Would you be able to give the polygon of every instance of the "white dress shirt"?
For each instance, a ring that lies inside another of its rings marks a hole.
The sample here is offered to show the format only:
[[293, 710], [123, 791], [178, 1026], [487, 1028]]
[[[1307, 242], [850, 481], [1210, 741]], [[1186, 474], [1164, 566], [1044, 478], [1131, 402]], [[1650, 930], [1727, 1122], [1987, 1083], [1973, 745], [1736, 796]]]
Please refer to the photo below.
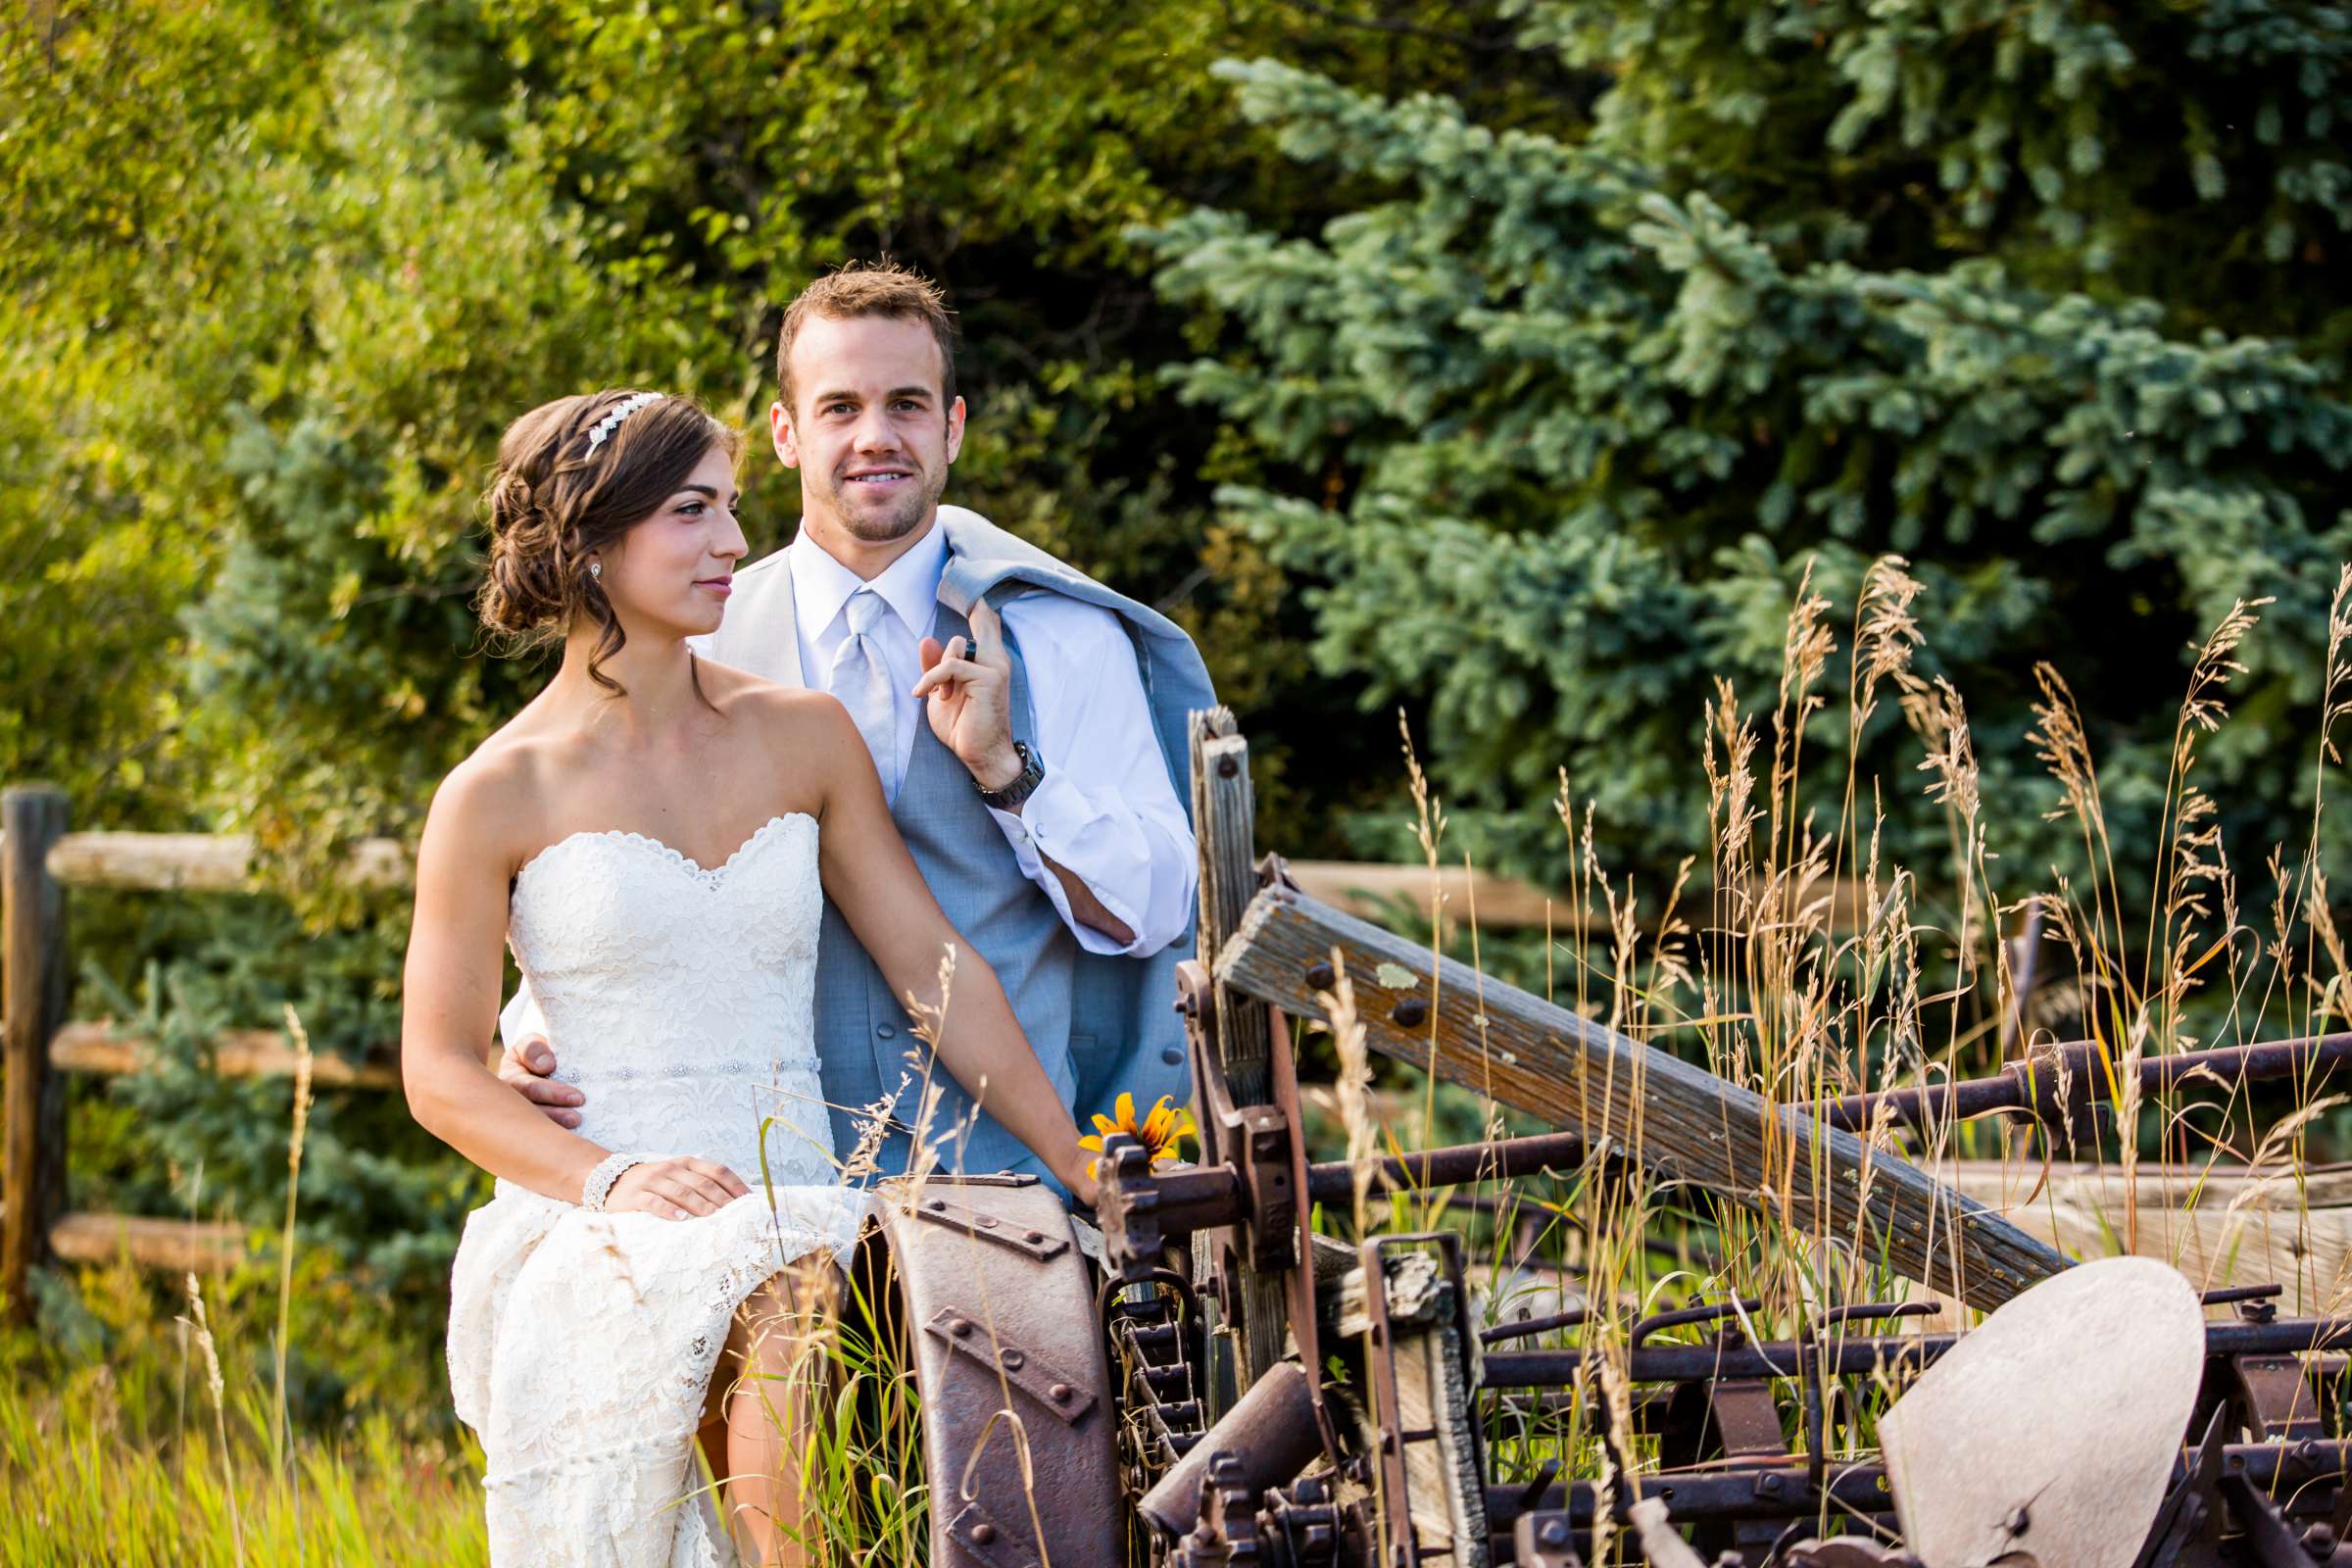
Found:
[[[1113, 612], [1051, 591], [1036, 591], [1009, 598], [1001, 609], [1005, 633], [1021, 653], [1036, 733], [1023, 733], [1023, 715], [1014, 714], [1015, 738], [1026, 741], [1043, 765], [1045, 778], [1018, 812], [991, 808], [1024, 874], [1044, 891], [1084, 949], [1140, 957], [1164, 950], [1182, 933], [1193, 911], [1197, 871], [1194, 835], [1166, 771], [1132, 644]], [[800, 668], [811, 689], [826, 690], [836, 652], [848, 634], [847, 602], [859, 587], [871, 587], [890, 607], [871, 633], [881, 644], [896, 695], [897, 777], [905, 778], [918, 727], [928, 727], [922, 702], [910, 695], [920, 675], [919, 641], [932, 634], [949, 547], [937, 525], [868, 584], [801, 532], [785, 552], [792, 578]], [[1077, 920], [1047, 856], [1078, 877], [1111, 914], [1136, 935], [1127, 945]]]

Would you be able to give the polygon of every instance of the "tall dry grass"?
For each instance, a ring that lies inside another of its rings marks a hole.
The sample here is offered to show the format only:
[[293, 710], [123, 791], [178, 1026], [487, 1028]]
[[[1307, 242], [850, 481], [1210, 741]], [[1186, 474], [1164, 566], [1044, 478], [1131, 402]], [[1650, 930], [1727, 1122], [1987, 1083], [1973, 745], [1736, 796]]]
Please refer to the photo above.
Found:
[[[2151, 1054], [2316, 1033], [2344, 1016], [2352, 979], [2320, 854], [2328, 768], [2342, 764], [2335, 728], [2352, 710], [2352, 566], [2340, 574], [2330, 612], [2312, 822], [2302, 847], [2267, 846], [2269, 929], [2245, 906], [2201, 771], [2203, 746], [2229, 722], [2229, 691], [2268, 600], [2237, 603], [2197, 645], [2173, 733], [2152, 886], [2122, 885], [2090, 732], [2056, 663], [2040, 663], [2032, 740], [2081, 852], [2076, 873], [2003, 858], [1960, 690], [1914, 667], [1930, 637], [1908, 563], [1888, 556], [1866, 572], [1841, 640], [1809, 573], [1794, 597], [1778, 683], [1758, 710], [1721, 679], [1702, 716], [1710, 833], [1706, 867], [1677, 866], [1652, 900], [1594, 854], [1595, 825], [1563, 774], [1554, 807], [1574, 866], [1556, 919], [1547, 919], [1540, 973], [1553, 999], [1643, 1041], [1690, 1055], [1778, 1106], [1987, 1073], [2063, 1039], [2090, 1040], [2112, 1112], [2092, 1137], [2004, 1120], [1900, 1128], [1883, 1114], [1862, 1133], [1871, 1172], [1898, 1156], [1948, 1173], [1963, 1155], [2013, 1176], [2012, 1217], [2058, 1232], [2078, 1254], [2132, 1250], [2173, 1260], [2200, 1286], [2283, 1284], [2289, 1309], [2322, 1314], [2344, 1306], [2352, 1209], [2315, 1219], [2306, 1198], [2312, 1137], [2347, 1098], [2309, 1080], [2259, 1090], [2208, 1082], [2142, 1097], [2135, 1068]], [[1583, 1304], [1587, 1320], [1523, 1342], [1585, 1347], [1585, 1382], [1563, 1400], [1486, 1396], [1498, 1480], [1535, 1479], [1550, 1465], [1636, 1489], [1657, 1452], [1624, 1421], [1625, 1351], [1640, 1317], [1695, 1301], [1740, 1303], [1730, 1320], [1751, 1338], [1804, 1338], [1835, 1304], [1919, 1298], [1864, 1234], [1830, 1235], [1796, 1196], [1826, 1174], [1798, 1163], [1815, 1140], [1787, 1139], [1749, 1205], [1660, 1181], [1603, 1152], [1554, 1179], [1376, 1200], [1320, 1219], [1335, 1234], [1428, 1225], [1453, 1198], [1481, 1205], [1451, 1214], [1478, 1237], [1481, 1308], [1489, 1324]], [[1345, 1158], [1436, 1142], [1446, 1096], [1469, 1101], [1451, 1119], [1498, 1125], [1494, 1102], [1403, 1073], [1417, 1116], [1378, 1123], [1342, 1029], [1336, 1107]], [[1866, 1455], [1894, 1388], [1883, 1378], [1847, 1378], [1824, 1389], [1817, 1439], [1828, 1462]], [[1433, 893], [1432, 946], [1448, 920], [1476, 928], [1471, 910], [1443, 910], [1436, 879], [1446, 816], [1406, 738], [1407, 781]], [[1944, 849], [1936, 863], [1894, 864], [1884, 849], [1909, 791], [1941, 816]], [[2066, 1229], [2048, 1174], [2069, 1161], [2103, 1173], [2102, 1223]], [[1891, 700], [1916, 750], [1910, 777], [1865, 771], [1871, 723]], [[1808, 733], [1840, 720], [1846, 741], [1841, 778], [1809, 776]], [[1629, 1082], [1585, 1085], [1591, 1102], [1640, 1095], [1638, 1062]], [[1790, 1397], [1783, 1413], [1800, 1449], [1806, 1418]], [[1845, 711], [1832, 715], [1825, 692], [1842, 675]], [[2028, 967], [2051, 977], [2029, 998], [2019, 987]], [[2292, 1278], [2263, 1272], [2285, 1257]]]

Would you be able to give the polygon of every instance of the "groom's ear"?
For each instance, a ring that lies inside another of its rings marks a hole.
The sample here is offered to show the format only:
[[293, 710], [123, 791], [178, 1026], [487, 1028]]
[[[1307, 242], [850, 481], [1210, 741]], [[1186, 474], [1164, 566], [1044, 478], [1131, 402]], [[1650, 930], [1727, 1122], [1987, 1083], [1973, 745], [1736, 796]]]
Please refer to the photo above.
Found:
[[782, 401], [772, 403], [769, 413], [773, 447], [780, 462], [786, 468], [797, 468], [800, 464], [797, 448], [797, 439], [791, 412]]
[[965, 427], [966, 407], [963, 399], [958, 395], [954, 401], [948, 413], [946, 435], [946, 454], [948, 463], [952, 465], [958, 455]]

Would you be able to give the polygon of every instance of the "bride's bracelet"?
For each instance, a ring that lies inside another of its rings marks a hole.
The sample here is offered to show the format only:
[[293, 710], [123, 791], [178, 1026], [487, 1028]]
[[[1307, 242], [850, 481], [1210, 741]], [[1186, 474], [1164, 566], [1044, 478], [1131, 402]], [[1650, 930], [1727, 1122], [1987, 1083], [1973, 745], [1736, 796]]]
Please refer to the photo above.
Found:
[[610, 1193], [622, 1174], [634, 1166], [664, 1157], [657, 1153], [641, 1152], [611, 1153], [589, 1172], [583, 1184], [581, 1202], [586, 1209], [604, 1212]]

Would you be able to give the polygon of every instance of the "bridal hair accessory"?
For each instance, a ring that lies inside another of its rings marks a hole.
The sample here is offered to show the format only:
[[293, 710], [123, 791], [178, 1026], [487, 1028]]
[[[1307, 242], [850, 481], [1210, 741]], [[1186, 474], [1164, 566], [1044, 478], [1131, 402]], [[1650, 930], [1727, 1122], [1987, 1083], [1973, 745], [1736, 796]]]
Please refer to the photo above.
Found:
[[584, 1182], [581, 1200], [584, 1207], [592, 1211], [605, 1212], [610, 1193], [621, 1175], [634, 1166], [664, 1157], [655, 1152], [612, 1153], [591, 1170]]
[[660, 401], [663, 395], [653, 391], [634, 395], [617, 405], [590, 430], [588, 440], [588, 455], [592, 456], [598, 448], [629, 415], [653, 403]]

